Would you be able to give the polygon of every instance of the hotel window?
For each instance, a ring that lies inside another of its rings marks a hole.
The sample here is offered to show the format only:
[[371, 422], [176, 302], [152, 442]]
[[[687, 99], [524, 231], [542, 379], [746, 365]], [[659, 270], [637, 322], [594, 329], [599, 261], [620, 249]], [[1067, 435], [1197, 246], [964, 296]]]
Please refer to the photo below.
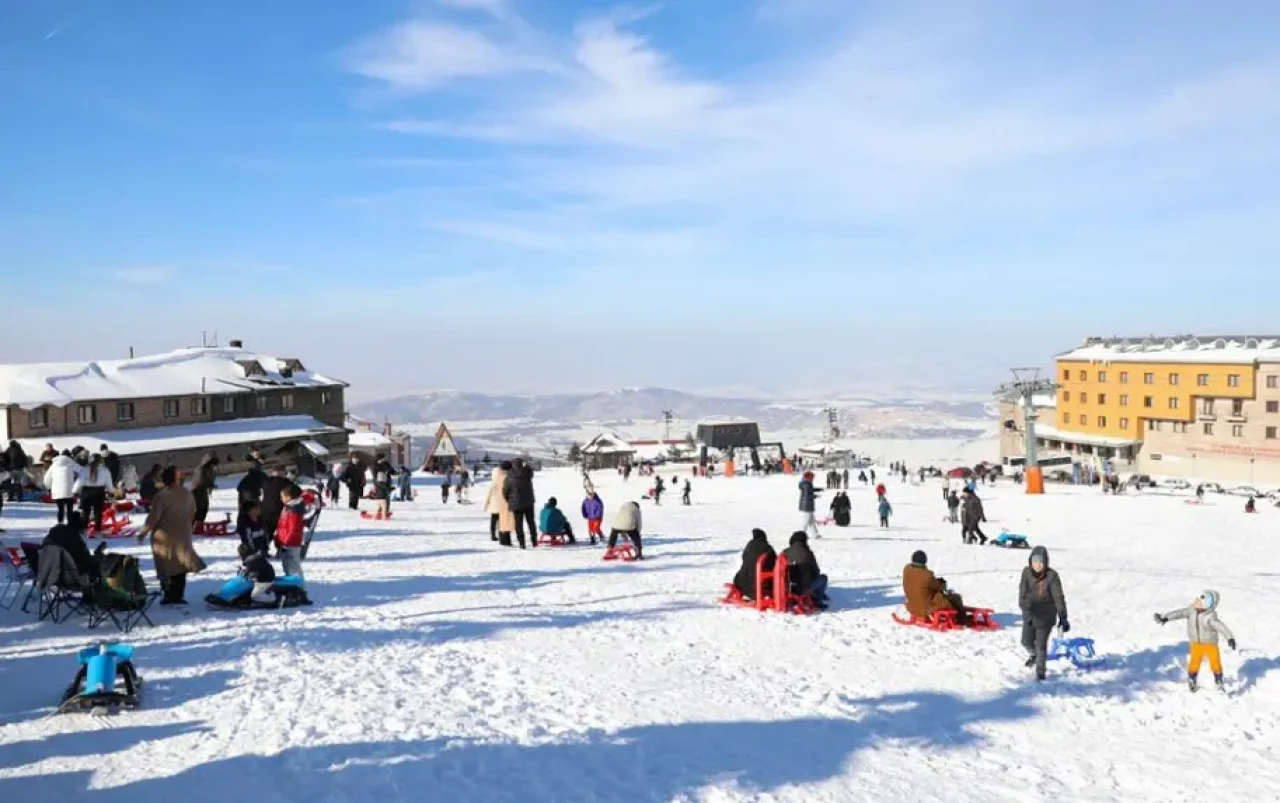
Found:
[[1158, 432], [1163, 431], [1163, 422], [1152, 420], [1148, 420], [1148, 431], [1156, 431]]
[[1070, 381], [1070, 369], [1063, 369], [1063, 381]]
[[163, 418], [175, 418], [179, 417], [180, 411], [179, 401], [176, 399], [166, 399], [163, 403]]
[[1104, 371], [1100, 371], [1098, 374], [1098, 382], [1103, 383], [1107, 382], [1107, 373]]
[[28, 428], [33, 429], [38, 429], [47, 427], [48, 423], [48, 408], [41, 407], [29, 411], [28, 418]]
[[1207, 436], [1212, 436], [1214, 433], [1214, 427], [1213, 423], [1203, 423], [1203, 434]]
[[1070, 425], [1070, 414], [1065, 412], [1062, 414], [1063, 424]]
[[1228, 377], [1228, 386], [1231, 387], [1236, 388], [1240, 386], [1240, 375], [1236, 374], [1229, 374]]
[[1232, 437], [1243, 437], [1244, 433], [1244, 429], [1243, 425], [1236, 424], [1232, 426]]
[[1087, 381], [1087, 371], [1081, 370], [1079, 373], [1079, 379], [1082, 381]]
[[1119, 375], [1119, 382], [1122, 384], [1127, 384], [1129, 380], [1129, 375], [1127, 371], [1121, 371]]
[[222, 401], [222, 409], [224, 414], [233, 414], [237, 412], [237, 401], [236, 397], [230, 396], [225, 396]]
[[1155, 377], [1154, 373], [1144, 373], [1144, 384], [1153, 385], [1155, 381]]
[[1119, 402], [1120, 406], [1128, 406], [1129, 400], [1129, 396], [1126, 394], [1121, 394], [1119, 397]]
[[77, 407], [77, 423], [84, 425], [96, 423], [96, 409], [95, 405], [89, 404], [82, 404]]
[[117, 404], [117, 422], [129, 422], [134, 420], [134, 403], [125, 402]]
[[1098, 404], [1102, 405], [1106, 405], [1107, 398], [1106, 394], [1098, 394], [1097, 401], [1098, 399]]
[[1280, 401], [1271, 400], [1266, 402], [1266, 413], [1276, 413], [1280, 412]]
[[191, 416], [202, 416], [208, 413], [207, 399], [203, 397], [192, 398], [190, 404]]
[[1269, 440], [1273, 440], [1277, 439], [1277, 427], [1266, 427], [1265, 432], [1265, 438]]
[[1179, 409], [1179, 399], [1176, 397], [1171, 397], [1168, 402], [1169, 409], [1174, 410]]
[[1088, 394], [1084, 392], [1080, 392], [1080, 404], [1084, 405], [1088, 403]]
[[1124, 417], [1119, 419], [1119, 425], [1121, 430], [1129, 430], [1129, 419]]
[[1214, 415], [1215, 407], [1215, 403], [1213, 399], [1204, 399], [1201, 403], [1201, 414], [1208, 416]]
[[1064, 402], [1069, 402], [1071, 397], [1070, 391], [1063, 391], [1063, 398]]
[[1197, 386], [1209, 386], [1209, 374], [1197, 374]]
[[258, 413], [267, 412], [268, 401], [268, 397], [265, 395], [259, 395], [255, 397], [255, 408]]
[[1083, 414], [1079, 415], [1079, 423], [1082, 425], [1087, 425], [1087, 416]]
[[1169, 384], [1175, 386], [1179, 384], [1180, 379], [1179, 374], [1175, 373], [1170, 373], [1168, 378]]
[[1107, 420], [1105, 416], [1099, 416], [1097, 419], [1097, 426], [1100, 428], [1105, 428], [1107, 425]]
[[1154, 397], [1150, 396], [1144, 396], [1144, 408], [1154, 408]]
[[1280, 376], [1273, 375], [1266, 378], [1266, 388], [1273, 389], [1280, 388]]
[[1183, 422], [1173, 422], [1173, 432], [1177, 434], [1185, 434], [1187, 430], [1187, 424]]
[[1234, 417], [1242, 417], [1244, 414], [1244, 400], [1232, 400], [1232, 410], [1231, 415]]
[[281, 408], [284, 410], [290, 410], [294, 408], [294, 394], [290, 393], [283, 393], [281, 396]]

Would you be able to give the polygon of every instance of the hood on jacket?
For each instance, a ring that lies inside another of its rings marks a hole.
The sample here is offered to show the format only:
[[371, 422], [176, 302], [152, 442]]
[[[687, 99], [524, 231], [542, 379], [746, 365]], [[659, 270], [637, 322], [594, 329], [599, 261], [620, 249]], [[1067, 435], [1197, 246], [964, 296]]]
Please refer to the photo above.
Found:
[[752, 529], [752, 539], [760, 541], [767, 543], [767, 535], [765, 531], [758, 528]]
[[1215, 609], [1220, 600], [1220, 596], [1218, 592], [1214, 590], [1204, 590], [1199, 597], [1199, 600], [1203, 601], [1205, 611], [1211, 611]]
[[911, 564], [919, 566], [927, 566], [927, 554], [922, 550], [916, 550], [911, 557]]
[[796, 531], [791, 536], [788, 543], [793, 546], [799, 544], [807, 546], [807, 534], [803, 531]]
[[1028, 559], [1029, 567], [1038, 555], [1042, 560], [1046, 569], [1050, 566], [1048, 550], [1043, 546], [1037, 546], [1032, 549]]

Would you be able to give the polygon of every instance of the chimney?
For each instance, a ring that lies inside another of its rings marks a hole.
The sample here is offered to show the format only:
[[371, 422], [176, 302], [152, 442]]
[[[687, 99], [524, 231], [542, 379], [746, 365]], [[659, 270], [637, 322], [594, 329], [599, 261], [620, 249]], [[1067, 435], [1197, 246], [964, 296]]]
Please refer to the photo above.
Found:
[[243, 348], [243, 342], [239, 339], [233, 339], [229, 341], [229, 348], [239, 349]]
[[385, 421], [383, 427], [382, 434], [389, 438], [392, 436], [392, 426], [389, 421]]

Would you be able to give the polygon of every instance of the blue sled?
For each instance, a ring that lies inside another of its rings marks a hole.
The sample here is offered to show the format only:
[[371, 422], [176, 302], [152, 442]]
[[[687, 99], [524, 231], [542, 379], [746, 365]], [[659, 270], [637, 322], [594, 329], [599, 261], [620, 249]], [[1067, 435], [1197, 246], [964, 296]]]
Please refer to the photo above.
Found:
[[990, 541], [990, 545], [1007, 548], [1027, 549], [1031, 546], [1028, 541], [1027, 536], [1013, 533], [1004, 532]]
[[1053, 639], [1047, 654], [1049, 660], [1068, 659], [1077, 669], [1088, 669], [1100, 666], [1106, 662], [1104, 658], [1097, 655], [1094, 646], [1094, 640], [1086, 638], [1057, 638]]
[[276, 578], [271, 587], [274, 600], [270, 602], [257, 601], [252, 598], [253, 583], [247, 579], [237, 575], [226, 582], [217, 592], [206, 597], [206, 603], [215, 608], [232, 609], [275, 609], [306, 606], [312, 605], [305, 591], [302, 577], [292, 575], [286, 575]]
[[65, 692], [58, 712], [95, 709], [133, 708], [140, 704], [141, 681], [132, 664], [134, 649], [133, 645], [111, 642], [104, 642], [81, 649], [77, 656], [80, 666], [75, 679]]

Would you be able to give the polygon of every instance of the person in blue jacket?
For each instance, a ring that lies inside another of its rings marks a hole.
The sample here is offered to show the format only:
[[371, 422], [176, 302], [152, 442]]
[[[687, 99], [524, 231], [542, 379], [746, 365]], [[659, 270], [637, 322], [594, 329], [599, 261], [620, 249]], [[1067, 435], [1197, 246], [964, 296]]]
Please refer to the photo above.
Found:
[[550, 535], [565, 534], [570, 544], [576, 543], [570, 524], [564, 514], [557, 506], [557, 501], [555, 497], [551, 497], [546, 502], [539, 515], [539, 530], [543, 533]]
[[879, 513], [880, 525], [883, 528], [889, 528], [889, 519], [892, 514], [892, 507], [885, 496], [881, 496], [879, 500], [878, 513]]

